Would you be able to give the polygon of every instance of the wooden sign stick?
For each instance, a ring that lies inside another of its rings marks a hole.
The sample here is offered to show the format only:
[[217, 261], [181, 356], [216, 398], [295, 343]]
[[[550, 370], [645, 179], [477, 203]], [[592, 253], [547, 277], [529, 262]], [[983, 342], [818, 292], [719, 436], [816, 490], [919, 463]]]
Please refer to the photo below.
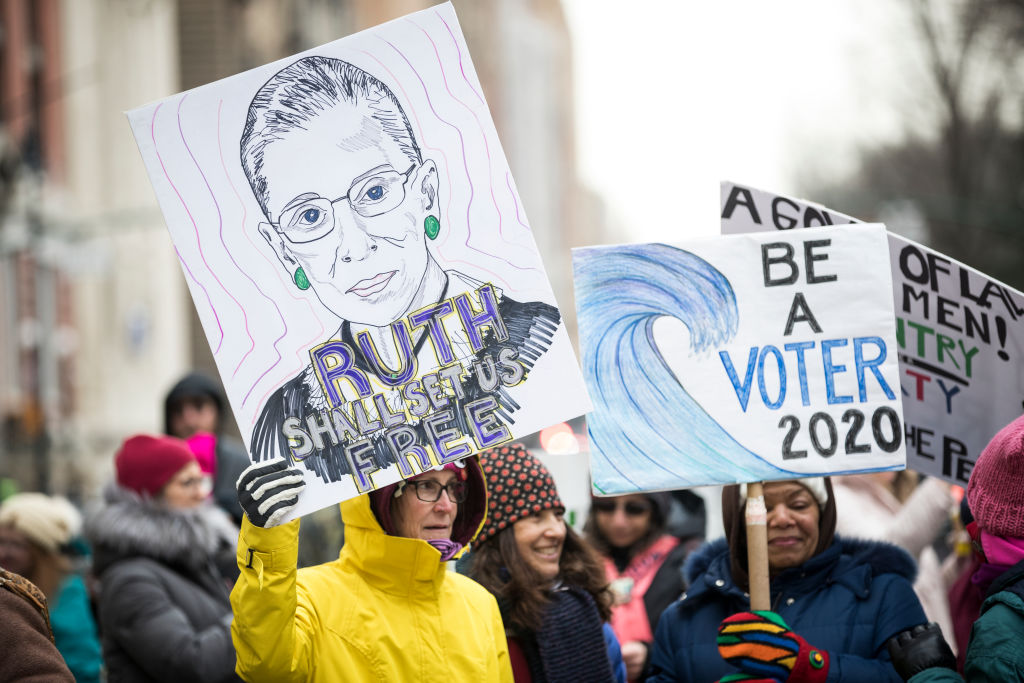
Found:
[[749, 587], [751, 610], [771, 610], [769, 572], [767, 550], [767, 511], [763, 495], [763, 482], [748, 483], [745, 511]]

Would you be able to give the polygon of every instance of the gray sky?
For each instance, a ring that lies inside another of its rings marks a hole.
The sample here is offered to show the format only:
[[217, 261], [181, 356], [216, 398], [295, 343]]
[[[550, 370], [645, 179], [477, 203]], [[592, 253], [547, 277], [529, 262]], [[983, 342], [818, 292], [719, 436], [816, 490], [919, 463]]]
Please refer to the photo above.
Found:
[[790, 0], [659, 1], [563, 0], [574, 44], [579, 165], [584, 182], [604, 196], [615, 218], [627, 227], [630, 241], [682, 241], [691, 237], [717, 234], [718, 180], [727, 179], [789, 194], [797, 193], [796, 178], [818, 175], [831, 176], [851, 167], [851, 151], [856, 143], [896, 139], [900, 134], [899, 104], [920, 96], [921, 67], [908, 43], [906, 17], [894, 15], [892, 3], [868, 3], [851, 0]]

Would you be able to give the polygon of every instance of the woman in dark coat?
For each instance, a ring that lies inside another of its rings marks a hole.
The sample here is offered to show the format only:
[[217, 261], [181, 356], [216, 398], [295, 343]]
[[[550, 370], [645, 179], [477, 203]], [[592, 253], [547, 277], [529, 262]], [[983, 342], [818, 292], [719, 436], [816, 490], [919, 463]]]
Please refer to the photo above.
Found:
[[202, 486], [204, 479], [195, 457], [184, 442], [174, 438], [139, 435], [126, 440], [115, 459], [117, 480], [106, 490], [106, 505], [88, 523], [87, 532], [95, 548], [94, 570], [100, 581], [99, 618], [109, 683], [128, 681], [190, 681], [215, 683], [240, 680], [235, 675], [235, 654], [230, 634], [231, 612], [227, 582], [217, 567], [217, 560], [233, 560], [236, 531], [224, 512], [210, 503]]
[[[664, 612], [658, 626], [652, 659], [653, 681], [714, 681], [728, 675], [740, 673], [783, 681], [815, 681], [876, 682], [901, 680], [890, 662], [885, 642], [894, 635], [924, 621], [924, 613], [912, 588], [915, 566], [908, 554], [895, 546], [879, 542], [842, 539], [834, 535], [836, 511], [829, 480], [820, 478], [765, 483], [764, 494], [767, 510], [769, 572], [771, 577], [771, 612], [750, 613], [743, 506], [745, 502], [738, 485], [723, 489], [723, 518], [727, 536], [695, 552], [684, 568], [690, 585], [682, 599]], [[754, 641], [770, 638], [775, 647], [765, 648]]]

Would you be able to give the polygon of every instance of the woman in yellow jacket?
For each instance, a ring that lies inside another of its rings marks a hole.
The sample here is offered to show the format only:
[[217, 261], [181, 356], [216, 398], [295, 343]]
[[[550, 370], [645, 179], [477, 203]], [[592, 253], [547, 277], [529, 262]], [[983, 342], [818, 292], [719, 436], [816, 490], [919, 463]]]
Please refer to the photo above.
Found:
[[512, 681], [504, 630], [495, 598], [477, 582], [447, 570], [445, 562], [459, 555], [483, 524], [486, 508], [486, 486], [476, 457], [471, 457], [342, 503], [340, 512], [345, 523], [345, 543], [338, 560], [297, 571], [299, 520], [274, 526], [294, 506], [303, 486], [302, 473], [282, 460], [253, 464], [238, 481], [239, 497], [246, 514], [239, 537], [238, 560], [241, 574], [230, 597], [233, 609], [232, 637], [237, 651], [237, 672], [246, 681], [415, 681], [419, 683], [465, 681]]

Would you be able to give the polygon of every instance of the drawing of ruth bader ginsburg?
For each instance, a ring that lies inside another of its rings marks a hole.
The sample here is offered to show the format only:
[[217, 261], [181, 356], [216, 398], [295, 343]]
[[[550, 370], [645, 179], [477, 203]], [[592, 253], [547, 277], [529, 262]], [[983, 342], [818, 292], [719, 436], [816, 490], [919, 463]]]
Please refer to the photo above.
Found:
[[391, 90], [374, 76], [340, 59], [315, 56], [299, 60], [278, 72], [260, 88], [251, 101], [240, 143], [241, 164], [265, 218], [258, 228], [299, 290], [312, 289], [322, 304], [343, 321], [336, 335], [310, 351], [310, 366], [269, 395], [253, 428], [250, 449], [255, 462], [281, 455], [301, 464], [328, 483], [352, 474], [361, 490], [367, 483], [361, 474], [394, 464], [409, 467], [398, 454], [416, 444], [436, 443], [446, 429], [469, 435], [476, 410], [489, 409], [487, 439], [504, 440], [518, 405], [506, 389], [524, 380], [539, 356], [546, 352], [561, 321], [558, 309], [544, 302], [515, 302], [494, 286], [441, 267], [428, 246], [443, 228], [436, 162], [424, 158], [403, 108]]

